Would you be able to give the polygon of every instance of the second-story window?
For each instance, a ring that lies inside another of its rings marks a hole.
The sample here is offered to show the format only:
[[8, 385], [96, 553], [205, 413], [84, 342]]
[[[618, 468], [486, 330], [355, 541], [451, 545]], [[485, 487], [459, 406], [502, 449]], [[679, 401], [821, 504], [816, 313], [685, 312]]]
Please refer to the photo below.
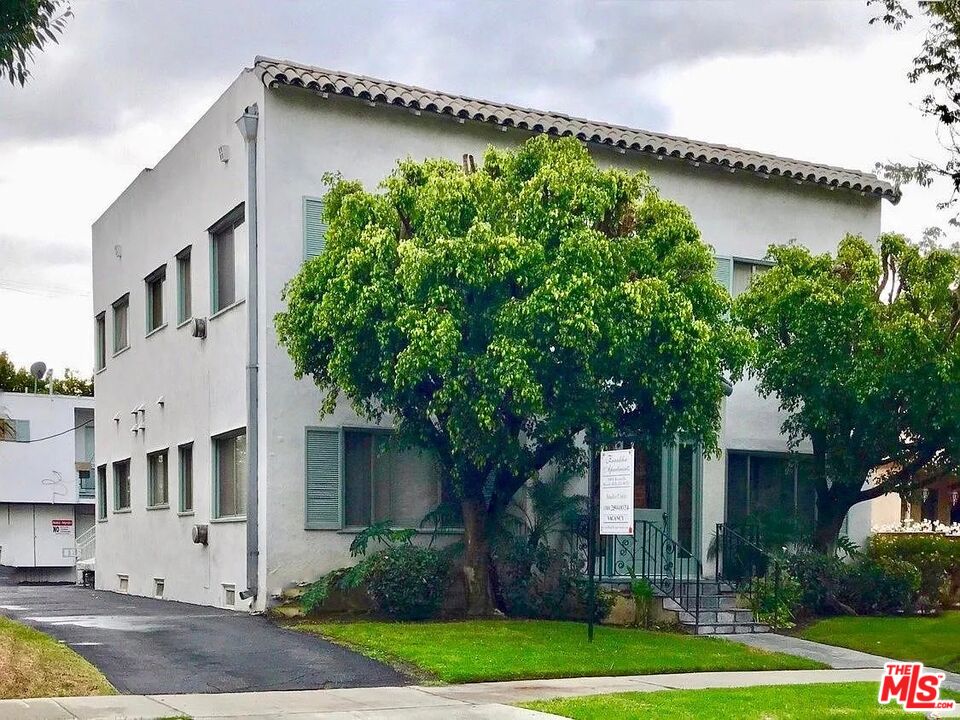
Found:
[[179, 325], [192, 317], [192, 298], [191, 275], [191, 248], [188, 247], [177, 254], [177, 298], [178, 302], [177, 321]]
[[146, 330], [148, 334], [158, 329], [164, 325], [164, 287], [166, 276], [166, 267], [164, 264], [145, 278], [146, 302]]
[[130, 459], [119, 461], [113, 463], [114, 487], [114, 512], [130, 511], [131, 503], [130, 472]]
[[95, 319], [95, 370], [101, 370], [105, 367], [106, 359], [106, 335], [105, 312], [100, 312]]
[[97, 493], [96, 497], [97, 517], [100, 520], [105, 520], [107, 517], [107, 465], [100, 465], [97, 469]]
[[113, 350], [115, 354], [127, 348], [129, 344], [128, 339], [128, 322], [129, 294], [125, 294], [113, 303]]
[[211, 312], [215, 313], [237, 303], [237, 280], [235, 230], [244, 222], [244, 207], [240, 205], [209, 229], [211, 240]]

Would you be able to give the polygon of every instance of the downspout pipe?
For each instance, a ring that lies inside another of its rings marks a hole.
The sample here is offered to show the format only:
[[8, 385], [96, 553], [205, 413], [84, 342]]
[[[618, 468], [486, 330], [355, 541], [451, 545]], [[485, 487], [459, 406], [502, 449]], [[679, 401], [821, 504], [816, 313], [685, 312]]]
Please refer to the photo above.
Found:
[[248, 344], [246, 370], [246, 406], [247, 410], [246, 429], [247, 495], [246, 508], [246, 590], [240, 593], [242, 599], [251, 599], [251, 607], [255, 607], [259, 585], [259, 436], [258, 417], [259, 404], [258, 365], [259, 330], [258, 261], [257, 158], [258, 107], [254, 104], [246, 108], [236, 124], [245, 142], [247, 151], [247, 198], [245, 210], [248, 233], [248, 287], [246, 301], [248, 328]]

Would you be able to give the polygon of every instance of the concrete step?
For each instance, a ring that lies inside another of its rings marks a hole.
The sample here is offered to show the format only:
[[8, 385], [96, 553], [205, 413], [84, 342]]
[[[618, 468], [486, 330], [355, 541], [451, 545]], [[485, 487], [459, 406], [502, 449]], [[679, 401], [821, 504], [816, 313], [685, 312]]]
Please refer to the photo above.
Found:
[[[738, 598], [734, 595], [701, 595], [698, 606], [701, 611], [722, 611], [738, 609], [737, 604]], [[664, 609], [674, 611], [682, 611], [690, 609], [695, 603], [695, 597], [691, 597], [688, 601], [684, 598], [688, 603], [690, 607], [684, 607], [671, 598], [663, 598], [663, 604]]]
[[302, 583], [285, 588], [280, 595], [283, 600], [299, 600], [310, 586], [308, 583]]
[[710, 610], [701, 610], [696, 619], [693, 613], [685, 611], [678, 611], [678, 618], [681, 623], [698, 624], [727, 624], [752, 623], [754, 619], [753, 611], [748, 608], [735, 608], [737, 609], [716, 611]]
[[714, 623], [703, 623], [696, 625], [681, 623], [681, 627], [688, 632], [699, 635], [742, 634], [767, 633], [771, 631], [770, 626], [761, 623], [753, 622], [745, 623], [728, 624]]

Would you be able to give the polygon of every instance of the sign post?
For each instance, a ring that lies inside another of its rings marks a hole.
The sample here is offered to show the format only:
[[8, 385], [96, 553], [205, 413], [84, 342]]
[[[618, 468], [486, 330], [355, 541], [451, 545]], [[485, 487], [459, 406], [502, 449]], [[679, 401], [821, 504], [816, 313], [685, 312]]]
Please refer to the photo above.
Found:
[[594, 631], [594, 619], [596, 612], [596, 584], [597, 560], [596, 556], [597, 528], [597, 519], [599, 516], [599, 533], [602, 553], [604, 535], [623, 535], [632, 536], [634, 532], [634, 472], [635, 454], [632, 448], [599, 452], [599, 463], [596, 462], [597, 444], [592, 438], [590, 445], [589, 499], [590, 513], [588, 547], [589, 592], [588, 607], [588, 640], [592, 643]]

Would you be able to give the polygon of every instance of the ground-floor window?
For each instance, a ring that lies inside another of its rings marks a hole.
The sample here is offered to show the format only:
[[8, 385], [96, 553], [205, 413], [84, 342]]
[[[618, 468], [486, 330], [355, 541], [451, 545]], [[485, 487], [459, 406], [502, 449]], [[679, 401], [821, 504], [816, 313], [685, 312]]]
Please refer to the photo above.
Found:
[[726, 522], [734, 526], [758, 526], [768, 537], [770, 532], [782, 532], [805, 533], [812, 529], [815, 519], [816, 494], [810, 472], [811, 456], [729, 452], [727, 466], [727, 493]]
[[344, 429], [344, 521], [347, 526], [362, 528], [384, 520], [397, 527], [418, 527], [425, 516], [436, 508], [441, 498], [439, 474], [436, 462], [428, 455], [413, 449], [399, 450], [391, 445], [389, 433], [377, 430]]
[[129, 510], [131, 505], [130, 484], [130, 459], [119, 461], [113, 463], [114, 489], [114, 512]]
[[178, 450], [179, 460], [179, 511], [185, 513], [193, 511], [193, 443], [188, 443], [180, 446]]
[[163, 450], [147, 454], [148, 476], [148, 507], [166, 507], [169, 501], [168, 478], [168, 450]]
[[245, 429], [213, 438], [214, 482], [214, 503], [215, 517], [220, 518], [244, 516], [246, 509], [247, 464], [246, 459], [246, 442]]
[[97, 469], [97, 482], [96, 495], [97, 515], [98, 519], [103, 520], [107, 517], [107, 465], [100, 465]]

